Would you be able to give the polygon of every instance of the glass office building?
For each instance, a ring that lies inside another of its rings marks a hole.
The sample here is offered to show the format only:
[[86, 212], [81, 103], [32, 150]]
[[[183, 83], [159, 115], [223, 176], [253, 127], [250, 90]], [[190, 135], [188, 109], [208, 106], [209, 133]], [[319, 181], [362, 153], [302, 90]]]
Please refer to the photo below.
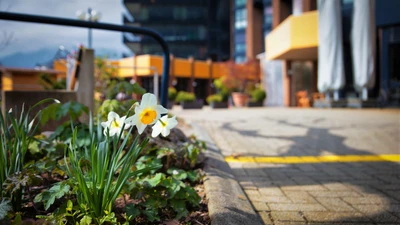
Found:
[[[125, 25], [139, 26], [153, 29], [160, 33], [168, 43], [171, 53], [176, 57], [186, 58], [192, 56], [197, 59], [205, 59], [210, 58], [214, 60], [227, 60], [230, 56], [230, 37], [229, 26], [230, 16], [225, 10], [229, 8], [229, 0], [198, 0], [194, 1], [180, 0], [124, 0], [124, 4], [130, 15], [128, 16], [124, 15], [123, 20]], [[162, 54], [161, 48], [155, 41], [148, 37], [126, 34], [124, 34], [123, 39], [124, 43], [136, 54], [149, 54], [158, 55]]]

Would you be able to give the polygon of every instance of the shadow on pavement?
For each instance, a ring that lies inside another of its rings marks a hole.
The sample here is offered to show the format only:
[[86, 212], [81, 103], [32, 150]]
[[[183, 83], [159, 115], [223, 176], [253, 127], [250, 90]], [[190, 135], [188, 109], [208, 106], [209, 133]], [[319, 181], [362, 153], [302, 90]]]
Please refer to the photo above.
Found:
[[[400, 164], [389, 162], [353, 162], [349, 163], [318, 163], [296, 164], [260, 164], [250, 163], [240, 164], [230, 163], [233, 173], [252, 202], [254, 208], [261, 213], [267, 213], [269, 218], [276, 221], [301, 223], [328, 222], [355, 224], [400, 224]], [[277, 123], [282, 125], [305, 128], [308, 132], [303, 136], [268, 136], [259, 134], [257, 130], [241, 130], [234, 127], [229, 123], [223, 124], [222, 128], [237, 132], [245, 137], [255, 137], [263, 139], [284, 139], [294, 142], [287, 151], [279, 156], [316, 156], [331, 153], [335, 155], [371, 155], [371, 152], [349, 147], [344, 142], [345, 138], [331, 133], [331, 129], [311, 127], [287, 122], [279, 119]], [[268, 207], [264, 209], [263, 203], [268, 203]], [[324, 119], [316, 119], [316, 124]]]

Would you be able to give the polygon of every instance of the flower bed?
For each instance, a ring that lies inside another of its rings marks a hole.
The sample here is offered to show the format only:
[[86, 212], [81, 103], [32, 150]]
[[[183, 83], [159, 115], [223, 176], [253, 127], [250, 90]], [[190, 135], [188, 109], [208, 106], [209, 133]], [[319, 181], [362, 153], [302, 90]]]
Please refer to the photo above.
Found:
[[[201, 151], [206, 146], [194, 138], [188, 138], [178, 129], [174, 128], [178, 123], [175, 117], [164, 115], [168, 110], [157, 104], [156, 96], [146, 93], [140, 103], [135, 103], [123, 117], [112, 111], [102, 114], [108, 116], [105, 122], [100, 113], [95, 120], [89, 114], [89, 124], [80, 123], [79, 118], [88, 109], [78, 103], [56, 104], [51, 105], [36, 115], [29, 117], [30, 110], [16, 118], [11, 110], [0, 118], [0, 134], [1, 144], [0, 149], [1, 177], [0, 223], [15, 223], [30, 222], [38, 224], [149, 224], [164, 222], [175, 224], [199, 223], [210, 224], [204, 193], [202, 190]], [[46, 136], [37, 132], [40, 125], [51, 119], [56, 119], [69, 114], [72, 120], [63, 124], [50, 135]], [[38, 103], [43, 104], [54, 100], [48, 99]]]

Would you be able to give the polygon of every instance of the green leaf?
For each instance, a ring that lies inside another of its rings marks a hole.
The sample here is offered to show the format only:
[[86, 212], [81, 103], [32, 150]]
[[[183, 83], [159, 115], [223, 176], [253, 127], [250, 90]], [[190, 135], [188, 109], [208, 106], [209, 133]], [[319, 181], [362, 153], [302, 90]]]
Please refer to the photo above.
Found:
[[170, 203], [170, 205], [175, 212], [177, 213], [176, 218], [177, 219], [179, 219], [185, 216], [189, 213], [186, 207], [186, 205], [185, 200], [171, 200]]
[[200, 178], [200, 173], [199, 175], [198, 171], [192, 170], [193, 171], [188, 171], [187, 173], [187, 177], [191, 182], [195, 182], [199, 180]]
[[55, 202], [55, 199], [58, 199], [62, 197], [69, 191], [70, 187], [69, 185], [61, 183], [62, 184], [59, 183], [57, 184], [48, 190], [39, 194], [35, 196], [34, 201], [35, 203], [40, 202], [44, 202], [45, 206], [45, 210], [48, 210], [53, 203]]
[[138, 83], [134, 83], [132, 89], [133, 87], [133, 93], [142, 95], [146, 93], [146, 90], [139, 85]]
[[160, 217], [158, 215], [158, 210], [154, 208], [147, 208], [147, 210], [143, 211], [143, 213], [147, 218], [149, 221], [150, 222], [159, 221], [160, 219]]
[[187, 174], [185, 170], [175, 168], [171, 168], [167, 170], [167, 173], [171, 175], [176, 179], [181, 180], [183, 180], [187, 178]]
[[126, 204], [125, 211], [128, 217], [131, 217], [129, 218], [133, 219], [139, 215], [140, 214], [140, 210], [136, 207], [135, 206], [134, 204], [128, 204], [127, 206]]
[[92, 218], [90, 216], [86, 215], [80, 220], [80, 225], [90, 225], [92, 222]]
[[158, 185], [164, 178], [165, 180], [165, 175], [162, 173], [158, 173], [156, 174], [151, 178], [147, 178], [143, 179], [143, 183], [147, 183], [150, 187], [154, 187]]
[[163, 149], [159, 149], [157, 152], [157, 158], [163, 158], [165, 156], [175, 155], [175, 150], [170, 148], [161, 148]]
[[40, 150], [39, 146], [40, 142], [36, 141], [32, 141], [29, 143], [29, 147], [28, 147], [31, 154], [33, 155], [37, 153], [40, 153]]
[[20, 212], [19, 212], [17, 213], [16, 214], [16, 215], [12, 224], [13, 225], [18, 225], [22, 224], [22, 217]]
[[54, 195], [50, 195], [47, 199], [47, 201], [45, 201], [45, 210], [48, 210], [52, 204], [53, 204], [55, 200], [55, 196]]
[[73, 207], [73, 204], [71, 200], [68, 200], [67, 203], [66, 211], [70, 211], [68, 212], [72, 211]]
[[167, 197], [172, 198], [178, 193], [181, 188], [182, 184], [184, 187], [184, 183], [182, 181], [175, 179], [171, 177], [167, 177], [169, 178], [163, 180], [161, 184], [163, 186], [167, 188], [167, 191], [169, 195], [169, 196]]
[[2, 201], [1, 199], [0, 206], [0, 221], [6, 217], [8, 212], [12, 210], [12, 207], [9, 205], [10, 201], [5, 199], [3, 199]]

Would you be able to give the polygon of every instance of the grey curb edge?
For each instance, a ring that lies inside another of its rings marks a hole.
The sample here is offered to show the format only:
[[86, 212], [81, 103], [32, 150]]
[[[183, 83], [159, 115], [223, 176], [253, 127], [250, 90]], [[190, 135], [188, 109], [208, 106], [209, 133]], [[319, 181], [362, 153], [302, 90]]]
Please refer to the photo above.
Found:
[[204, 169], [206, 176], [204, 183], [206, 195], [208, 200], [208, 208], [212, 225], [263, 225], [259, 217], [252, 207], [251, 203], [232, 174], [232, 170], [225, 161], [223, 156], [218, 148], [207, 132], [194, 122], [190, 122], [191, 125], [198, 139], [206, 142], [207, 145], [206, 158]]

